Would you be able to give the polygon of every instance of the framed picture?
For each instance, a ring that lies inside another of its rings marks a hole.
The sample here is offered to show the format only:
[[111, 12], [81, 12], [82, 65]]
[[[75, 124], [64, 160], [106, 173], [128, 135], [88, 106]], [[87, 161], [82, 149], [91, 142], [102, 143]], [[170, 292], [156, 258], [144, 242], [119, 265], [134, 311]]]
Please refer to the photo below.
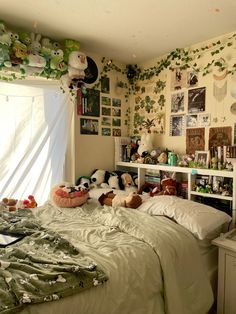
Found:
[[81, 134], [94, 135], [98, 135], [98, 129], [99, 121], [96, 119], [85, 119], [81, 118], [80, 121], [80, 132]]
[[102, 128], [102, 136], [110, 136], [111, 134], [111, 129], [109, 128]]
[[198, 76], [196, 72], [194, 71], [190, 71], [188, 72], [187, 73], [187, 83], [188, 87], [194, 87], [195, 85], [195, 88], [198, 84]]
[[204, 87], [200, 88], [197, 88], [189, 90], [188, 91], [188, 112], [191, 113], [196, 113], [205, 111], [205, 104], [206, 88]]
[[117, 107], [121, 107], [121, 99], [119, 99], [113, 98], [112, 101], [112, 106]]
[[109, 117], [102, 117], [101, 121], [101, 125], [106, 126], [111, 126], [111, 118]]
[[231, 146], [232, 144], [232, 127], [215, 127], [209, 129], [209, 138], [208, 149], [209, 149], [214, 146]]
[[171, 99], [171, 113], [179, 113], [184, 111], [184, 92], [182, 92], [178, 93], [172, 94]]
[[195, 151], [201, 151], [205, 149], [205, 128], [187, 128], [186, 131], [186, 154], [195, 154]]
[[209, 164], [209, 152], [207, 151], [196, 151], [195, 154], [195, 163], [196, 161], [199, 165], [200, 166], [205, 167], [203, 168], [208, 168]]
[[170, 121], [170, 136], [182, 136], [184, 131], [184, 117], [183, 115], [180, 115], [176, 116], [171, 116]]
[[104, 93], [109, 93], [110, 91], [110, 84], [109, 77], [103, 76], [105, 77], [101, 77], [101, 92]]
[[108, 106], [111, 106], [111, 98], [104, 96], [103, 95], [101, 99], [102, 105]]
[[205, 127], [210, 125], [211, 121], [211, 115], [209, 114], [199, 114], [199, 126]]
[[198, 125], [198, 115], [196, 114], [189, 114], [191, 115], [186, 115], [186, 127], [188, 128], [197, 127]]
[[81, 115], [86, 116], [92, 116], [99, 117], [100, 115], [100, 91], [92, 89], [87, 88], [86, 90], [86, 94], [77, 94], [78, 100], [78, 114], [80, 113]]
[[120, 117], [121, 115], [121, 109], [116, 108], [112, 108], [112, 115], [115, 116]]

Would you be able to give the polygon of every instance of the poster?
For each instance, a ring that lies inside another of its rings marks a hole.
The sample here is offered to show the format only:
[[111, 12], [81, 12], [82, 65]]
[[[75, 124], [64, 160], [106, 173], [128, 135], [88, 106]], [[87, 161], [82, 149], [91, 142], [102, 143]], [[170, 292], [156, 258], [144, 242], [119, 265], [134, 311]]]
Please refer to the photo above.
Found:
[[213, 128], [210, 128], [209, 131], [209, 138], [208, 149], [209, 149], [214, 146], [231, 146], [232, 144], [232, 127], [217, 127]]
[[202, 88], [197, 88], [188, 90], [188, 112], [191, 113], [196, 113], [205, 111], [205, 102], [206, 88], [204, 87]]
[[195, 154], [195, 151], [204, 151], [205, 147], [205, 128], [192, 128], [194, 129], [188, 128], [190, 129], [186, 129], [186, 153], [189, 154]]
[[77, 109], [78, 114], [85, 116], [92, 116], [99, 117], [100, 115], [100, 91], [93, 89], [86, 88], [86, 93], [77, 94], [78, 100], [78, 111]]

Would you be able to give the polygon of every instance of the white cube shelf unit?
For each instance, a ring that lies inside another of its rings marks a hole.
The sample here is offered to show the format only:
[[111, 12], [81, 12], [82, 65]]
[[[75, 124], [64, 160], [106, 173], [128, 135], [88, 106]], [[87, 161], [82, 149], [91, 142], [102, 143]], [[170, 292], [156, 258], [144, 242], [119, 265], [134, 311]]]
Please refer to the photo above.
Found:
[[[145, 176], [146, 170], [155, 170], [163, 171], [174, 172], [187, 175], [188, 187], [188, 199], [191, 200], [194, 196], [198, 196], [224, 200], [231, 202], [232, 216], [233, 223], [236, 223], [236, 164], [234, 164], [233, 171], [208, 169], [192, 168], [175, 166], [171, 166], [164, 164], [158, 164], [154, 165], [150, 164], [146, 164], [127, 162], [116, 162], [116, 169], [124, 169], [132, 171], [136, 171], [138, 176], [138, 189], [145, 183]], [[200, 193], [193, 190], [193, 187], [195, 183], [196, 175], [210, 176], [214, 176], [228, 178], [232, 178], [233, 182], [233, 187], [232, 196], [225, 196], [221, 194]]]

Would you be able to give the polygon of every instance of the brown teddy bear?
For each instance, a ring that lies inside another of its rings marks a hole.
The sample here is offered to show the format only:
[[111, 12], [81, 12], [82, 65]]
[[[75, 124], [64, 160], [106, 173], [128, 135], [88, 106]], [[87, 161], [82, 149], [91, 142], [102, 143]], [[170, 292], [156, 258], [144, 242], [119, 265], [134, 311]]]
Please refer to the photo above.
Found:
[[136, 209], [137, 208], [142, 204], [142, 200], [140, 196], [135, 193], [132, 192], [127, 195], [123, 195], [115, 194], [111, 191], [105, 194], [104, 193], [99, 197], [98, 201], [99, 201], [101, 205], [106, 205], [115, 207], [120, 206], [126, 207], [128, 208], [132, 208]]
[[18, 200], [9, 198], [3, 198], [1, 204], [2, 204], [2, 208], [4, 209], [8, 209], [10, 211], [16, 211], [16, 205]]
[[161, 180], [161, 184], [162, 190], [158, 195], [177, 195], [176, 188], [176, 180], [175, 180], [171, 178], [165, 178]]

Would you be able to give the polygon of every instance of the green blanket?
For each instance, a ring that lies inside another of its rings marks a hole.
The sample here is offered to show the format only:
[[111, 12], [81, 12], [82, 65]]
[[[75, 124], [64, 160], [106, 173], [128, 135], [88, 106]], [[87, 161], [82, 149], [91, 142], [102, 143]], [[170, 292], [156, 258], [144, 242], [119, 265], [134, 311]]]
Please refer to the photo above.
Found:
[[78, 249], [69, 242], [53, 231], [43, 228], [35, 218], [30, 210], [21, 210], [15, 213], [11, 213], [7, 211], [0, 211], [0, 231], [4, 231], [26, 235], [22, 240], [5, 248], [0, 248], [0, 313], [8, 314], [13, 313], [23, 308], [26, 304], [30, 304], [57, 300], [61, 298], [98, 285], [107, 280], [105, 273], [98, 267], [94, 261], [89, 260], [81, 255]]

